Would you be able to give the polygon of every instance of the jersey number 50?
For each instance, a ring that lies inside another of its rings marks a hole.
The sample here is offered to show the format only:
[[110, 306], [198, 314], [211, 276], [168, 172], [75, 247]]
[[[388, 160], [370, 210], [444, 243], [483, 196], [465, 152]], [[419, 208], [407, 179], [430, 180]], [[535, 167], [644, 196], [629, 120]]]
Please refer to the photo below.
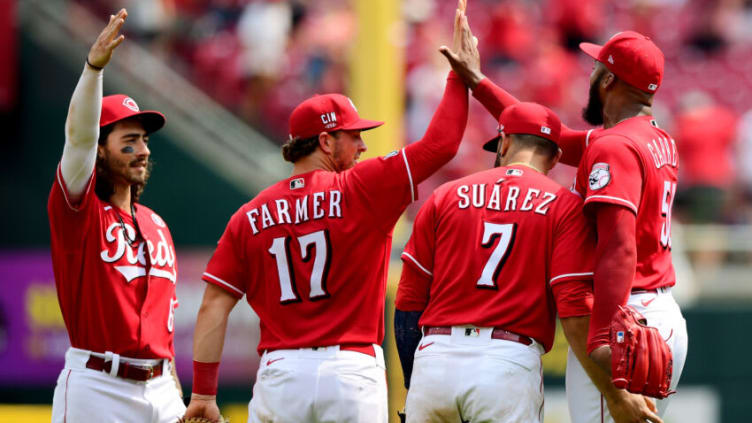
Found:
[[[327, 230], [320, 230], [315, 232], [297, 237], [303, 263], [308, 263], [314, 254], [310, 251], [315, 249], [315, 257], [310, 278], [310, 289], [309, 300], [314, 301], [329, 297], [329, 293], [326, 290], [326, 283], [331, 257], [331, 249]], [[301, 301], [295, 282], [295, 274], [292, 264], [289, 259], [290, 253], [291, 236], [275, 238], [268, 252], [272, 254], [276, 261], [281, 291], [280, 302], [284, 304], [297, 302]]]

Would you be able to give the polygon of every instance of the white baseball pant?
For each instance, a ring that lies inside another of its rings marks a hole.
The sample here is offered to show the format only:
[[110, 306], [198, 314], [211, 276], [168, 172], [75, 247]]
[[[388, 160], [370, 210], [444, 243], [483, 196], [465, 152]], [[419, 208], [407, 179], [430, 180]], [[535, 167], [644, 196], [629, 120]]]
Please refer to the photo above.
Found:
[[[183, 416], [186, 408], [171, 374], [169, 360], [164, 360], [163, 374], [146, 382], [128, 380], [99, 371], [86, 368], [86, 364], [92, 352], [75, 348], [69, 348], [66, 354], [65, 368], [60, 373], [54, 393], [52, 415], [52, 423], [88, 423], [93, 421], [104, 423], [174, 423]], [[114, 356], [113, 359], [135, 365], [153, 365], [159, 360], [146, 360]], [[118, 367], [113, 363], [113, 369]]]
[[[630, 295], [628, 304], [632, 306], [646, 318], [648, 325], [656, 327], [671, 349], [673, 357], [673, 365], [671, 389], [676, 389], [685, 363], [688, 346], [688, 338], [686, 324], [679, 307], [672, 296], [669, 288], [660, 288], [657, 293], [644, 292]], [[614, 421], [609, 412], [605, 400], [589, 378], [574, 354], [570, 349], [567, 362], [566, 379], [566, 390], [570, 414], [572, 423], [606, 423]], [[666, 410], [671, 397], [661, 400], [657, 400], [658, 415], [662, 417]]]
[[492, 328], [457, 327], [452, 327], [451, 335], [425, 335], [416, 351], [410, 386], [407, 396], [405, 410], [408, 423], [419, 422], [445, 422], [458, 423], [463, 421], [475, 423], [498, 422], [523, 422], [530, 423], [543, 422], [543, 387], [541, 357], [544, 351], [541, 345], [534, 341], [532, 345], [526, 345], [516, 342], [491, 338]]
[[380, 346], [374, 345], [375, 357], [361, 352], [341, 350], [339, 346], [278, 350], [263, 353], [249, 406], [249, 423], [294, 423], [307, 422], [330, 423], [386, 423], [388, 419], [386, 376], [383, 352]]

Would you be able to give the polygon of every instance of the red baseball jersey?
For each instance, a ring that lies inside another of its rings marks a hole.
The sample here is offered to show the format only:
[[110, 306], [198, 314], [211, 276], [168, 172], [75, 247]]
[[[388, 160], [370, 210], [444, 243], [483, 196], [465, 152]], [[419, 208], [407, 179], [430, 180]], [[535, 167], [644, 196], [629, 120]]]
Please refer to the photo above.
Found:
[[290, 177], [265, 189], [232, 216], [203, 275], [205, 281], [223, 288], [238, 298], [245, 294], [248, 302], [260, 318], [260, 342], [257, 351], [349, 344], [381, 344], [384, 333], [384, 309], [387, 268], [390, 254], [393, 228], [400, 215], [417, 194], [408, 164], [409, 158], [404, 149], [381, 158], [366, 160], [341, 173], [318, 170]]
[[632, 289], [651, 289], [675, 285], [675, 276], [671, 258], [671, 213], [677, 185], [678, 156], [675, 142], [668, 133], [659, 128], [651, 116], [641, 116], [628, 119], [611, 128], [592, 132], [586, 149], [577, 171], [576, 190], [583, 196], [586, 209], [589, 204], [600, 203], [616, 204], [627, 208], [636, 214], [637, 267]]
[[422, 207], [416, 218], [412, 235], [402, 255], [405, 266], [412, 266], [427, 276], [425, 283], [416, 278], [402, 279], [398, 289], [397, 308], [403, 310], [425, 309], [419, 323], [423, 326], [441, 326], [472, 325], [483, 327], [497, 327], [536, 339], [548, 350], [552, 347], [555, 330], [555, 318], [559, 297], [554, 298], [551, 286], [569, 282], [588, 285], [587, 289], [574, 288], [580, 297], [575, 305], [569, 304], [566, 310], [559, 310], [562, 317], [589, 314], [591, 307], [594, 237], [581, 212], [582, 202], [578, 196], [532, 168], [520, 164], [477, 173], [446, 184], [437, 189]]
[[174, 356], [173, 344], [174, 310], [178, 304], [175, 292], [177, 265], [174, 247], [170, 232], [162, 218], [150, 209], [140, 204], [135, 205], [137, 223], [146, 242], [139, 238], [131, 245], [125, 240], [136, 238], [136, 230], [129, 211], [116, 210], [112, 204], [100, 200], [94, 192], [95, 174], [91, 177], [81, 200], [77, 204], [71, 203], [59, 166], [48, 200], [48, 211], [51, 233], [51, 253], [59, 303], [72, 346], [101, 353], [109, 351], [128, 357], [143, 358], [170, 358]]

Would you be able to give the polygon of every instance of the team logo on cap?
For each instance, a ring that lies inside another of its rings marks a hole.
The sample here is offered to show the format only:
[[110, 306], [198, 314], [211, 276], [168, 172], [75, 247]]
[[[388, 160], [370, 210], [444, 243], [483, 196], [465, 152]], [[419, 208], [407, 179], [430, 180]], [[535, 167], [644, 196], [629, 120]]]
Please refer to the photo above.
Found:
[[129, 109], [135, 112], [139, 112], [140, 110], [137, 104], [132, 98], [128, 97], [126, 97], [123, 101], [123, 105]]
[[612, 64], [614, 64], [614, 60], [612, 55], [609, 55], [607, 59], [608, 62]]
[[548, 134], [546, 135], [551, 135], [551, 129], [547, 127], [543, 126], [541, 128], [541, 133]]
[[589, 176], [589, 186], [591, 190], [597, 190], [602, 188], [606, 186], [611, 181], [610, 169], [609, 165], [605, 163], [595, 163], [593, 167]]
[[337, 124], [337, 118], [335, 112], [326, 112], [328, 113], [321, 114], [320, 117], [322, 122], [327, 129], [335, 127]]

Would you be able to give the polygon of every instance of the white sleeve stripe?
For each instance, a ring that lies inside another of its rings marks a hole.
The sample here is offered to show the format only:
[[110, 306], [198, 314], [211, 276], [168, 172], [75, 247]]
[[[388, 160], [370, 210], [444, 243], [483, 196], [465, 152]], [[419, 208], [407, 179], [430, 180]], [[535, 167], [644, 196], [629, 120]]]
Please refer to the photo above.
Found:
[[589, 138], [593, 130], [594, 129], [591, 129], [587, 131], [585, 142], [585, 143], [586, 148], [589, 144]]
[[403, 251], [402, 256], [408, 257], [407, 258], [409, 259], [424, 272], [429, 276], [433, 276], [431, 272], [428, 270], [422, 265], [412, 256], [408, 253]]
[[616, 201], [624, 204], [628, 206], [636, 213], [638, 212], [637, 207], [631, 202], [627, 200], [618, 197], [602, 195], [593, 195], [585, 198], [585, 203], [586, 203], [592, 200], [599, 199], [603, 199]]
[[415, 201], [415, 194], [416, 188], [414, 185], [413, 181], [409, 164], [405, 153], [404, 147], [401, 151], [405, 164], [409, 181], [411, 193], [411, 203]]
[[209, 273], [205, 272], [204, 271], [203, 275], [215, 281], [220, 283], [236, 292], [242, 296], [244, 293], [240, 290], [231, 284]]
[[552, 283], [558, 279], [570, 277], [585, 276], [591, 276], [595, 273], [591, 272], [586, 272], [582, 273], [574, 273], [558, 275], [558, 276], [552, 278], [548, 283]]

